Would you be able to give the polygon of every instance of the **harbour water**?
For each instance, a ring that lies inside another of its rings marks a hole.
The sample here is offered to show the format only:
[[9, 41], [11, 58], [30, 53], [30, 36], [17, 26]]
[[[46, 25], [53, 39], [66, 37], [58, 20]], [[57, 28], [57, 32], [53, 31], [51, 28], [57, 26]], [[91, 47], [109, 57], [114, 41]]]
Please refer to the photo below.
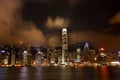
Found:
[[0, 80], [120, 80], [120, 67], [116, 66], [117, 67], [110, 67], [106, 66], [96, 67], [88, 67], [82, 66], [84, 67], [76, 67], [78, 68], [72, 67], [13, 67], [9, 68], [5, 67], [4, 68], [0, 68]]

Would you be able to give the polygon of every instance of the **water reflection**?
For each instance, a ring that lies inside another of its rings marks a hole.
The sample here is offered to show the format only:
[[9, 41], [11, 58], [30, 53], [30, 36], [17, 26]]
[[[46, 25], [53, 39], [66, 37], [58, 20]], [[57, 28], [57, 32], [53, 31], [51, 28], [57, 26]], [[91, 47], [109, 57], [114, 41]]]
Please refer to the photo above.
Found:
[[20, 69], [19, 78], [17, 79], [22, 80], [28, 80], [28, 68], [27, 67], [23, 67]]
[[43, 80], [42, 75], [43, 77], [42, 72], [41, 68], [37, 67], [36, 69], [35, 67], [35, 80]]
[[5, 80], [7, 76], [8, 75], [5, 75], [7, 72], [6, 68], [0, 68], [0, 80]]
[[80, 67], [76, 68], [72, 67], [63, 67], [65, 68], [59, 67], [30, 67], [14, 68], [0, 68], [0, 80], [120, 80], [120, 67], [112, 67], [103, 66], [99, 67]]
[[[72, 69], [63, 67], [64, 68], [61, 68], [60, 76], [60, 80], [73, 80], [72, 76], [74, 75], [74, 72], [72, 72]], [[71, 72], [73, 73], [70, 73]]]
[[102, 66], [101, 69], [101, 76], [102, 80], [109, 80], [109, 78], [108, 67], [106, 66]]

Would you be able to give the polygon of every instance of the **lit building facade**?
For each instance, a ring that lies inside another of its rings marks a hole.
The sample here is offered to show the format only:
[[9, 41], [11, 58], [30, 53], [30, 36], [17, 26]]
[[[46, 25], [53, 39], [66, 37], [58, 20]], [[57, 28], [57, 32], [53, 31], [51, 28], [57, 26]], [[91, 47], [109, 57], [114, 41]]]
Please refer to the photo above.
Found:
[[15, 65], [16, 63], [16, 56], [17, 55], [13, 54], [11, 56], [11, 65]]
[[67, 58], [68, 54], [67, 55], [68, 49], [68, 41], [67, 32], [67, 28], [63, 28], [62, 31], [62, 64], [65, 64], [67, 62]]
[[4, 60], [4, 64], [7, 65], [8, 65], [9, 59], [9, 55], [5, 56]]
[[28, 56], [26, 55], [28, 55], [27, 51], [24, 51], [23, 56], [23, 64], [24, 66], [28, 64]]
[[15, 65], [16, 63], [16, 57], [15, 46], [11, 45], [11, 57], [10, 61], [11, 59], [10, 63], [11, 65]]
[[38, 52], [37, 54], [36, 52], [35, 59], [35, 63], [38, 67], [39, 66], [42, 64], [42, 55], [43, 53], [42, 52]]
[[77, 54], [76, 61], [79, 62], [80, 62], [80, 57], [81, 49], [79, 48], [77, 48]]

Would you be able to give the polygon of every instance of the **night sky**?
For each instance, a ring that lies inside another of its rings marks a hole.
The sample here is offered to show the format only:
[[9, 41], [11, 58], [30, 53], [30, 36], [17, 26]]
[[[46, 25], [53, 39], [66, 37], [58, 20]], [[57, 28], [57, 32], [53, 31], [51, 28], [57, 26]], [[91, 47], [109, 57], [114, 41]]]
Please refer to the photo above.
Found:
[[0, 31], [1, 29], [0, 36], [0, 42], [2, 43], [6, 43], [17, 42], [21, 41], [24, 43], [39, 44], [43, 46], [48, 46], [53, 47], [60, 46], [61, 44], [61, 31], [62, 27], [68, 27], [69, 44], [72, 44], [80, 42], [88, 42], [98, 48], [103, 47], [107, 50], [119, 50], [120, 48], [120, 30], [119, 32], [120, 26], [120, 7], [119, 5], [120, 1], [118, 0], [1, 0], [0, 3]]

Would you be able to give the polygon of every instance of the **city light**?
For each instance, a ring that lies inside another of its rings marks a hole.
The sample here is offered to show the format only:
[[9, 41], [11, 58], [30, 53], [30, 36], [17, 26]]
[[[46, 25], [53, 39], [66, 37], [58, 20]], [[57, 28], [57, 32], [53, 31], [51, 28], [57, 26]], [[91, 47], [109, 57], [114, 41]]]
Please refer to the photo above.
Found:
[[5, 50], [0, 51], [3, 53], [5, 53]]
[[101, 51], [104, 51], [104, 48], [100, 48]]
[[113, 61], [109, 64], [112, 66], [119, 66], [120, 64], [120, 62], [118, 61]]
[[27, 53], [27, 51], [24, 51], [24, 53]]
[[120, 54], [120, 51], [117, 52]]
[[58, 80], [114, 80], [120, 80], [120, 22], [120, 0], [0, 0], [0, 80]]

